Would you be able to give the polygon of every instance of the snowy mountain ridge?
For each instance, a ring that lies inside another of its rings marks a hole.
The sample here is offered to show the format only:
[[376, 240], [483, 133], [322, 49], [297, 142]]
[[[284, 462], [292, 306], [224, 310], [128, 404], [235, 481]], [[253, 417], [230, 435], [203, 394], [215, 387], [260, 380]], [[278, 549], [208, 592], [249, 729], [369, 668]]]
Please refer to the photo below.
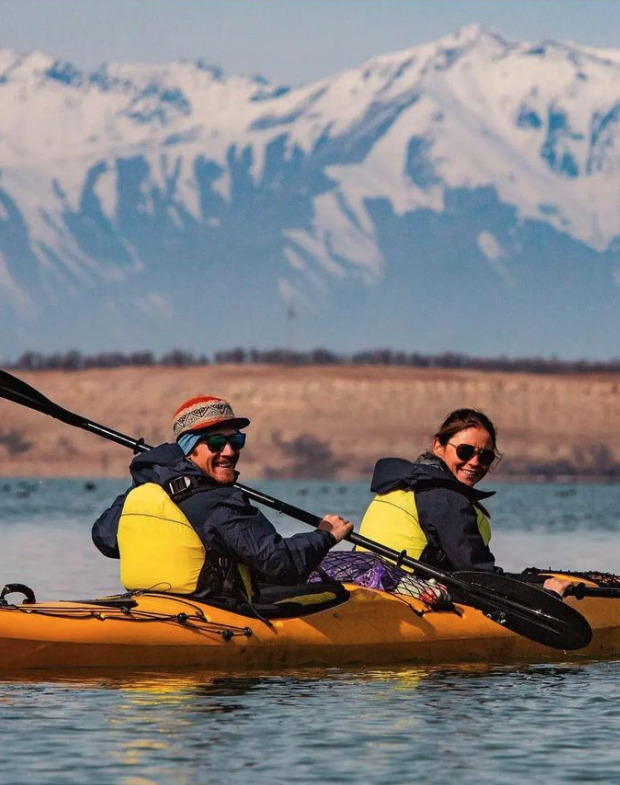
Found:
[[[520, 232], [531, 222], [597, 254], [615, 254], [618, 245], [620, 204], [620, 53], [554, 42], [513, 43], [476, 24], [440, 40], [392, 54], [379, 55], [356, 67], [303, 87], [273, 86], [260, 77], [230, 77], [207, 63], [177, 62], [163, 65], [107, 64], [90, 73], [39, 52], [24, 55], [0, 51], [0, 288], [19, 319], [36, 320], [38, 312], [70, 295], [109, 286], [140, 280], [140, 297], [164, 319], [179, 311], [164, 268], [181, 255], [195, 276], [213, 279], [220, 264], [233, 265], [247, 277], [258, 269], [245, 260], [250, 253], [271, 284], [264, 287], [288, 303], [324, 299], [345, 280], [380, 286], [403, 247], [390, 247], [387, 225], [404, 227], [424, 214], [430, 222], [452, 215], [454, 199], [491, 193], [503, 215], [480, 227], [472, 240], [494, 276], [504, 287], [519, 285], [513, 261], [524, 250]], [[620, 268], [612, 260], [608, 284], [620, 286]], [[121, 302], [117, 296], [107, 304], [115, 311]]]

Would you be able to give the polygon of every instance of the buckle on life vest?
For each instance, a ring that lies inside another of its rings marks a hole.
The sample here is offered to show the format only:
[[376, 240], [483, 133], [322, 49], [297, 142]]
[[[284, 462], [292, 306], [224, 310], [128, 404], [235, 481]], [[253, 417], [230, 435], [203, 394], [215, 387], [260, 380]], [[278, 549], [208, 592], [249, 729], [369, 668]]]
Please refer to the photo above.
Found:
[[184, 497], [193, 487], [192, 479], [187, 476], [180, 476], [175, 478], [174, 478], [167, 483], [167, 491], [170, 497], [174, 500]]

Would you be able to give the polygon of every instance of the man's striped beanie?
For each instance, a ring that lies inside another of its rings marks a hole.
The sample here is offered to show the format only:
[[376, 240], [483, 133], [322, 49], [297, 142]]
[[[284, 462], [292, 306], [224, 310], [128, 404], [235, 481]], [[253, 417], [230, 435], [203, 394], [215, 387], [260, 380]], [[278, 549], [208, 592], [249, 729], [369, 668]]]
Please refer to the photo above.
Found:
[[226, 426], [239, 429], [247, 427], [251, 422], [248, 418], [236, 416], [230, 404], [224, 399], [212, 396], [196, 396], [182, 403], [173, 414], [173, 434], [176, 441], [185, 433], [208, 430], [215, 426], [226, 424]]

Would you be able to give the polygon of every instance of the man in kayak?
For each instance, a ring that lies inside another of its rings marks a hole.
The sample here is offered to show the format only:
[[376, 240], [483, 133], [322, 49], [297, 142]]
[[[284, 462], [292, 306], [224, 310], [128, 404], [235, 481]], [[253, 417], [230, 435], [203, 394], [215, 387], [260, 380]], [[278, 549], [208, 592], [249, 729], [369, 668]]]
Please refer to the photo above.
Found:
[[244, 597], [251, 603], [259, 584], [293, 585], [304, 582], [331, 548], [346, 537], [353, 529], [353, 523], [335, 514], [325, 515], [317, 529], [284, 538], [258, 509], [252, 507], [246, 495], [234, 485], [238, 475], [236, 467], [247, 436], [241, 431], [250, 424], [249, 418], [237, 416], [226, 399], [203, 395], [187, 400], [178, 407], [173, 416], [174, 443], [166, 443], [137, 455], [129, 465], [134, 484], [109, 507], [94, 524], [92, 534], [95, 545], [104, 555], [121, 560], [121, 579], [126, 589], [147, 589], [202, 597]]
[[[360, 534], [430, 565], [446, 571], [466, 571], [501, 572], [489, 547], [491, 536], [490, 517], [482, 502], [495, 493], [482, 491], [474, 487], [485, 477], [498, 458], [496, 428], [488, 416], [476, 409], [462, 408], [452, 412], [445, 418], [433, 439], [432, 450], [422, 453], [414, 462], [400, 458], [383, 458], [376, 463], [370, 489], [377, 494], [371, 502], [361, 523]], [[569, 584], [556, 578], [548, 578], [543, 586], [562, 595]]]

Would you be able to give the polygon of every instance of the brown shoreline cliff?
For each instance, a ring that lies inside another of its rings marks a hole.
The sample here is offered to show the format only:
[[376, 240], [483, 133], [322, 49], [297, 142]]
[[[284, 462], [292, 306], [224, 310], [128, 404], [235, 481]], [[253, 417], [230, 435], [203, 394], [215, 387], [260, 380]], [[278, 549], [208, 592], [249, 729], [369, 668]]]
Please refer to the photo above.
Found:
[[[55, 403], [90, 420], [153, 445], [171, 439], [170, 418], [178, 403], [195, 394], [213, 394], [228, 398], [237, 412], [253, 419], [240, 466], [243, 479], [271, 477], [328, 478], [369, 480], [376, 460], [387, 455], [413, 458], [428, 445], [442, 418], [455, 407], [470, 406], [484, 410], [497, 425], [503, 458], [495, 471], [497, 479], [620, 481], [620, 374], [534, 374], [463, 370], [404, 368], [388, 366], [332, 366], [210, 365], [184, 368], [144, 367], [66, 371], [15, 372], [20, 377]], [[0, 398], [0, 476], [22, 476], [126, 476], [131, 452], [122, 446]]]

